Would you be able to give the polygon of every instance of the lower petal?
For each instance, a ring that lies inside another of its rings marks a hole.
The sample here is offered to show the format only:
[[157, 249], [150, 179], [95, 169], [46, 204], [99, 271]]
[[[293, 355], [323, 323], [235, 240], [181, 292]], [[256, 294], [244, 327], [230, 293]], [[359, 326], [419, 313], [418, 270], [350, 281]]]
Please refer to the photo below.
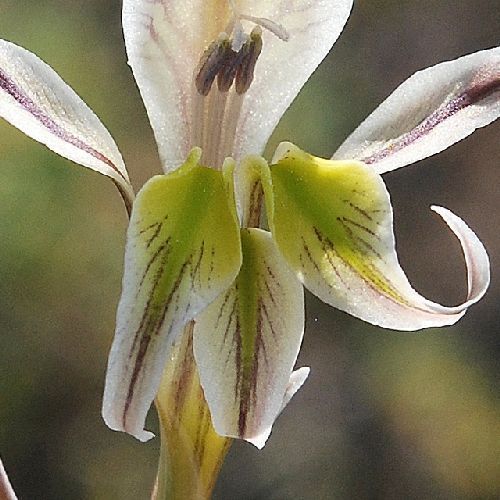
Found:
[[243, 229], [241, 233], [242, 238], [243, 264], [234, 285], [214, 302], [197, 318], [194, 333], [194, 353], [206, 399], [210, 409], [215, 430], [222, 435], [244, 439], [260, 447], [264, 446], [272, 425], [282, 409], [307, 377], [308, 369], [303, 369], [293, 376], [292, 369], [297, 357], [302, 339], [304, 322], [303, 287], [288, 268], [279, 253], [269, 233], [258, 229]]

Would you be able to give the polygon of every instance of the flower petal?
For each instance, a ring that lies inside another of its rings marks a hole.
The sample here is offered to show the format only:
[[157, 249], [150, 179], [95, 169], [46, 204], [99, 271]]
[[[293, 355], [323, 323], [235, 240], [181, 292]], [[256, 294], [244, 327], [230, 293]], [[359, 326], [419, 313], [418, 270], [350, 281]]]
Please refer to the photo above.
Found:
[[263, 50], [256, 67], [255, 78], [246, 95], [236, 133], [236, 139], [234, 147], [234, 157], [240, 159], [249, 154], [261, 154], [269, 138], [281, 117], [315, 69], [328, 53], [342, 31], [352, 8], [353, 0], [334, 0], [322, 1], [298, 0], [287, 2], [273, 2], [266, 0], [251, 1], [251, 0], [240, 1], [240, 10], [247, 14], [266, 18], [279, 22], [289, 34], [288, 42], [283, 42], [269, 32], [263, 32]]
[[[220, 33], [230, 31], [230, 24], [233, 13], [231, 2], [218, 0], [191, 0], [180, 2], [169, 0], [124, 0], [123, 23], [128, 56], [154, 131], [164, 169], [171, 170], [181, 164], [190, 149], [201, 144], [194, 144], [194, 83], [195, 72], [203, 54], [211, 42], [217, 39]], [[279, 119], [310, 75], [328, 52], [342, 30], [352, 6], [352, 0], [332, 0], [317, 2], [306, 0], [279, 2], [241, 0], [235, 3], [239, 13], [247, 17], [241, 20], [245, 31], [250, 32], [254, 24], [247, 16], [266, 18], [284, 27], [289, 36], [288, 42], [283, 40], [265, 28], [263, 34], [263, 49], [256, 66], [254, 80], [244, 98], [243, 107], [237, 125], [235, 144], [227, 154], [238, 160], [247, 153], [260, 154]]]
[[77, 95], [51, 68], [32, 53], [10, 42], [0, 40], [0, 116], [32, 138], [42, 143], [60, 155], [86, 167], [112, 178], [119, 189], [129, 208], [134, 197], [127, 172], [118, 148], [109, 133], [97, 117]]
[[[211, 412], [214, 428], [221, 435], [245, 439], [261, 447], [267, 438], [271, 427], [281, 410], [301, 384], [297, 382], [295, 377], [290, 381], [293, 366], [297, 357], [303, 335], [304, 309], [302, 286], [287, 267], [268, 232], [254, 228], [241, 230], [243, 257], [243, 264], [234, 285], [197, 317], [194, 332], [194, 353], [204, 393]], [[303, 370], [299, 379], [304, 382]]]
[[479, 52], [437, 65], [416, 73], [399, 87], [367, 118], [341, 146], [332, 158], [337, 160], [355, 159], [374, 166], [375, 170], [380, 174], [410, 164], [439, 152], [469, 135], [476, 129], [487, 125], [498, 118], [500, 114], [500, 47]]
[[141, 190], [134, 204], [127, 240], [123, 289], [117, 315], [117, 329], [109, 359], [103, 407], [103, 415], [107, 425], [116, 430], [123, 430], [143, 441], [152, 436], [143, 430], [146, 414], [157, 391], [170, 347], [186, 323], [202, 310], [222, 292], [230, 286], [238, 272], [241, 262], [239, 229], [234, 208], [229, 202], [222, 173], [197, 165], [200, 151], [195, 149], [182, 168], [168, 175], [154, 177]]
[[271, 194], [269, 181], [265, 183], [266, 199], [273, 235], [281, 252], [307, 288], [324, 301], [368, 322], [387, 328], [399, 330], [412, 330], [455, 323], [470, 305], [482, 297], [489, 284], [489, 260], [483, 245], [463, 221], [444, 208], [434, 208], [460, 240], [465, 257], [468, 274], [468, 300], [457, 307], [445, 307], [423, 298], [412, 288], [398, 262], [393, 233], [392, 210], [388, 193], [381, 178], [371, 167], [356, 161], [331, 161], [314, 158], [290, 144], [282, 144], [277, 154], [277, 163], [270, 168]]
[[[291, 399], [302, 386], [308, 378], [310, 371], [310, 367], [302, 367], [297, 370], [293, 371], [290, 377], [289, 381], [281, 407], [280, 412], [281, 413]], [[263, 449], [272, 430], [272, 426], [267, 427], [269, 428], [263, 430], [260, 434], [247, 440], [259, 449]]]
[[1, 458], [0, 461], [0, 498], [3, 500], [17, 500], [17, 497], [13, 489], [6, 472], [3, 465]]

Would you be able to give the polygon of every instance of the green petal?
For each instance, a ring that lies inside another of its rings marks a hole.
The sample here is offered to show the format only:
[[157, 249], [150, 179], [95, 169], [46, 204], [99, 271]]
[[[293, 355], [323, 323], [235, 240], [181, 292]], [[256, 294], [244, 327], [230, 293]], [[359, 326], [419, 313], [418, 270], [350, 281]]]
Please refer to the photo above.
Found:
[[398, 262], [393, 234], [392, 209], [387, 191], [381, 177], [368, 166], [358, 161], [329, 161], [313, 157], [290, 144], [281, 144], [275, 156], [275, 162], [266, 173], [264, 185], [270, 224], [279, 249], [299, 278], [313, 293], [326, 302], [366, 321], [388, 328], [403, 330], [414, 330], [426, 327], [448, 325], [457, 321], [469, 306], [483, 295], [489, 283], [489, 261], [483, 245], [462, 220], [445, 209], [435, 208], [461, 242], [468, 270], [469, 291], [466, 302], [456, 307], [445, 307], [425, 299], [412, 288]]
[[[241, 253], [239, 231], [232, 194], [226, 191], [227, 181], [221, 173], [198, 165], [200, 151], [195, 149], [184, 165], [172, 174], [154, 177], [141, 190], [134, 205], [127, 237], [123, 290], [117, 314], [117, 329], [109, 360], [103, 407], [103, 417], [110, 428], [126, 431], [143, 441], [152, 436], [143, 430], [145, 417], [158, 388], [169, 348], [187, 322], [191, 320], [232, 283], [241, 265]], [[226, 178], [232, 174], [230, 165], [226, 170]]]
[[241, 229], [243, 263], [239, 274], [232, 286], [197, 317], [194, 333], [194, 353], [206, 399], [210, 409], [215, 430], [222, 435], [246, 439], [259, 447], [263, 446], [270, 432], [272, 424], [284, 406], [307, 377], [308, 370], [303, 369], [292, 376], [292, 371], [302, 340], [304, 320], [303, 288], [287, 267], [269, 233], [259, 229]]

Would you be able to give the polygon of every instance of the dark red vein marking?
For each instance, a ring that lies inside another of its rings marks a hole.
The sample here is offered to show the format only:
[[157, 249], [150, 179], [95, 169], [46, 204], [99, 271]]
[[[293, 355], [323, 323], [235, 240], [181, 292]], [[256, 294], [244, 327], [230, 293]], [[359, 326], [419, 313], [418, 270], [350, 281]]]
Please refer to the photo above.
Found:
[[[138, 291], [137, 295], [138, 295], [151, 268], [151, 267], [165, 250], [168, 255], [170, 248], [170, 244], [171, 236], [159, 246], [148, 263], [145, 269], [138, 286]], [[164, 254], [162, 260], [166, 260], [164, 258]]]
[[[319, 241], [330, 246], [324, 248], [325, 253], [328, 257], [329, 262], [333, 267], [337, 275], [341, 280], [344, 286], [349, 290], [349, 287], [342, 278], [334, 266], [326, 250], [330, 249], [343, 263], [350, 270], [363, 281], [373, 290], [378, 294], [383, 295], [393, 302], [406, 305], [410, 305], [399, 293], [388, 278], [377, 268], [372, 264], [367, 265], [361, 257], [360, 262], [365, 271], [366, 275], [354, 266], [339, 253], [334, 250], [332, 242], [327, 238], [322, 236], [320, 232], [315, 228], [317, 235]], [[359, 246], [354, 239], [351, 238], [353, 243], [357, 251], [361, 253]], [[388, 288], [390, 293], [384, 292], [384, 288]], [[386, 281], [378, 278], [379, 273]], [[328, 283], [322, 275], [323, 280], [332, 288]], [[411, 306], [415, 309], [420, 309], [415, 307]]]
[[51, 118], [44, 113], [29, 96], [27, 96], [0, 68], [0, 88], [9, 94], [22, 108], [33, 116], [37, 121], [54, 135], [65, 142], [90, 155], [109, 166], [115, 172], [129, 185], [129, 182], [124, 175], [112, 161], [103, 154], [81, 140], [72, 134], [66, 131]]
[[378, 240], [381, 241], [381, 239], [379, 235], [369, 228], [347, 217], [337, 217], [337, 221], [347, 230], [347, 224], [349, 224], [358, 228], [372, 236]]
[[[313, 266], [318, 273], [321, 274], [320, 269], [317, 263], [313, 257], [311, 252], [304, 238], [302, 236], [302, 242], [303, 248], [306, 253], [306, 255]], [[317, 228], [314, 228], [315, 232], [317, 232]], [[318, 233], [315, 234], [318, 236]], [[301, 260], [302, 262], [302, 257]]]
[[192, 321], [187, 324], [185, 334], [189, 337], [185, 351], [185, 356], [183, 357], [178, 370], [179, 375], [176, 381], [176, 386], [174, 402], [174, 409], [173, 413], [178, 420], [182, 414], [181, 409], [184, 404], [187, 394], [187, 388], [192, 381], [195, 372], [193, 368], [194, 362], [192, 352], [194, 322]]
[[470, 106], [474, 105], [487, 98], [500, 89], [500, 75], [488, 80], [479, 82], [464, 90], [461, 94], [442, 105], [427, 117], [412, 130], [401, 136], [391, 143], [385, 148], [368, 157], [363, 158], [360, 160], [367, 164], [372, 164], [382, 160], [391, 155], [398, 152], [419, 140], [429, 133], [439, 125], [460, 111]]
[[[143, 361], [146, 356], [149, 344], [152, 338], [157, 336], [163, 325], [167, 314], [173, 301], [174, 296], [178, 289], [186, 270], [189, 260], [182, 265], [177, 278], [163, 306], [160, 310], [158, 315], [153, 314], [152, 310], [157, 308], [150, 305], [151, 299], [154, 295], [156, 289], [164, 273], [165, 267], [160, 265], [158, 274], [159, 276], [151, 290], [150, 299], [145, 309], [139, 326], [134, 336], [133, 347], [136, 343], [136, 339], [141, 338], [140, 346], [134, 361], [134, 366], [129, 385], [122, 418], [122, 422], [125, 429], [128, 415], [128, 411], [134, 395], [138, 379], [144, 365]], [[172, 330], [172, 322], [164, 337], [168, 338]], [[129, 352], [129, 358], [133, 358], [134, 348]], [[151, 323], [151, 332], [149, 329]], [[148, 328], [145, 328], [146, 324]]]
[[353, 209], [360, 214], [366, 218], [373, 223], [373, 219], [366, 210], [362, 209], [358, 206], [354, 204], [351, 200], [345, 199], [347, 200], [341, 200], [346, 204], [347, 204]]
[[[271, 319], [271, 316], [264, 302], [265, 301], [261, 301], [261, 311], [266, 319], [271, 333], [273, 340], [277, 342], [279, 340], [279, 336], [274, 328], [273, 323]], [[264, 342], [263, 345], [264, 358], [267, 365], [269, 364], [268, 361], [267, 354]]]
[[191, 290], [195, 290], [195, 280], [197, 279], [200, 287], [200, 289], [202, 285], [201, 280], [201, 265], [205, 250], [205, 241], [203, 240], [200, 247], [199, 254], [198, 258], [194, 266], [191, 266]]
[[[335, 274], [340, 281], [347, 290], [351, 290], [349, 286], [345, 281], [332, 257], [331, 253], [333, 253], [345, 264], [344, 260], [336, 250], [332, 241], [320, 232], [318, 228], [314, 227], [314, 231], [317, 238], [322, 247], [323, 252]], [[318, 272], [324, 281], [331, 290], [333, 287], [325, 278], [318, 265], [315, 262], [315, 266]], [[309, 251], [308, 257], [311, 259], [313, 258]]]
[[146, 248], [149, 248], [153, 242], [159, 235], [161, 231], [163, 225], [162, 223], [158, 223], [156, 228], [154, 232], [146, 242]]
[[245, 376], [241, 378], [239, 394], [240, 400], [238, 422], [238, 433], [240, 437], [244, 437], [247, 426], [249, 414], [252, 406], [256, 406], [257, 377], [259, 360], [259, 352], [262, 345], [262, 323], [261, 304], [259, 300], [258, 309], [259, 313], [256, 327], [257, 333], [255, 340], [254, 349], [253, 361], [249, 371], [245, 370]]
[[365, 240], [360, 236], [355, 234], [353, 230], [342, 220], [339, 219], [339, 221], [342, 225], [352, 243], [357, 250], [361, 254], [365, 254], [364, 253], [358, 244], [360, 243], [370, 252], [383, 262], [384, 260], [382, 256], [370, 243]]

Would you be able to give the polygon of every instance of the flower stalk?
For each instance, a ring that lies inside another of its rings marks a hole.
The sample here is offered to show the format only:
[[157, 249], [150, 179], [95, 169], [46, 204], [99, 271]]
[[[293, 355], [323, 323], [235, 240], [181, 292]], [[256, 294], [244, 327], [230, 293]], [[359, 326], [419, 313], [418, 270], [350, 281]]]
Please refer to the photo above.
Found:
[[153, 500], [178, 500], [185, 499], [202, 500], [210, 498], [214, 486], [219, 472], [232, 440], [218, 435], [213, 428], [209, 410], [201, 388], [192, 348], [194, 322], [190, 322], [186, 327], [176, 346], [172, 350], [170, 361], [166, 366], [157, 397], [155, 401], [160, 423], [161, 442], [160, 459], [156, 483], [152, 496]]

